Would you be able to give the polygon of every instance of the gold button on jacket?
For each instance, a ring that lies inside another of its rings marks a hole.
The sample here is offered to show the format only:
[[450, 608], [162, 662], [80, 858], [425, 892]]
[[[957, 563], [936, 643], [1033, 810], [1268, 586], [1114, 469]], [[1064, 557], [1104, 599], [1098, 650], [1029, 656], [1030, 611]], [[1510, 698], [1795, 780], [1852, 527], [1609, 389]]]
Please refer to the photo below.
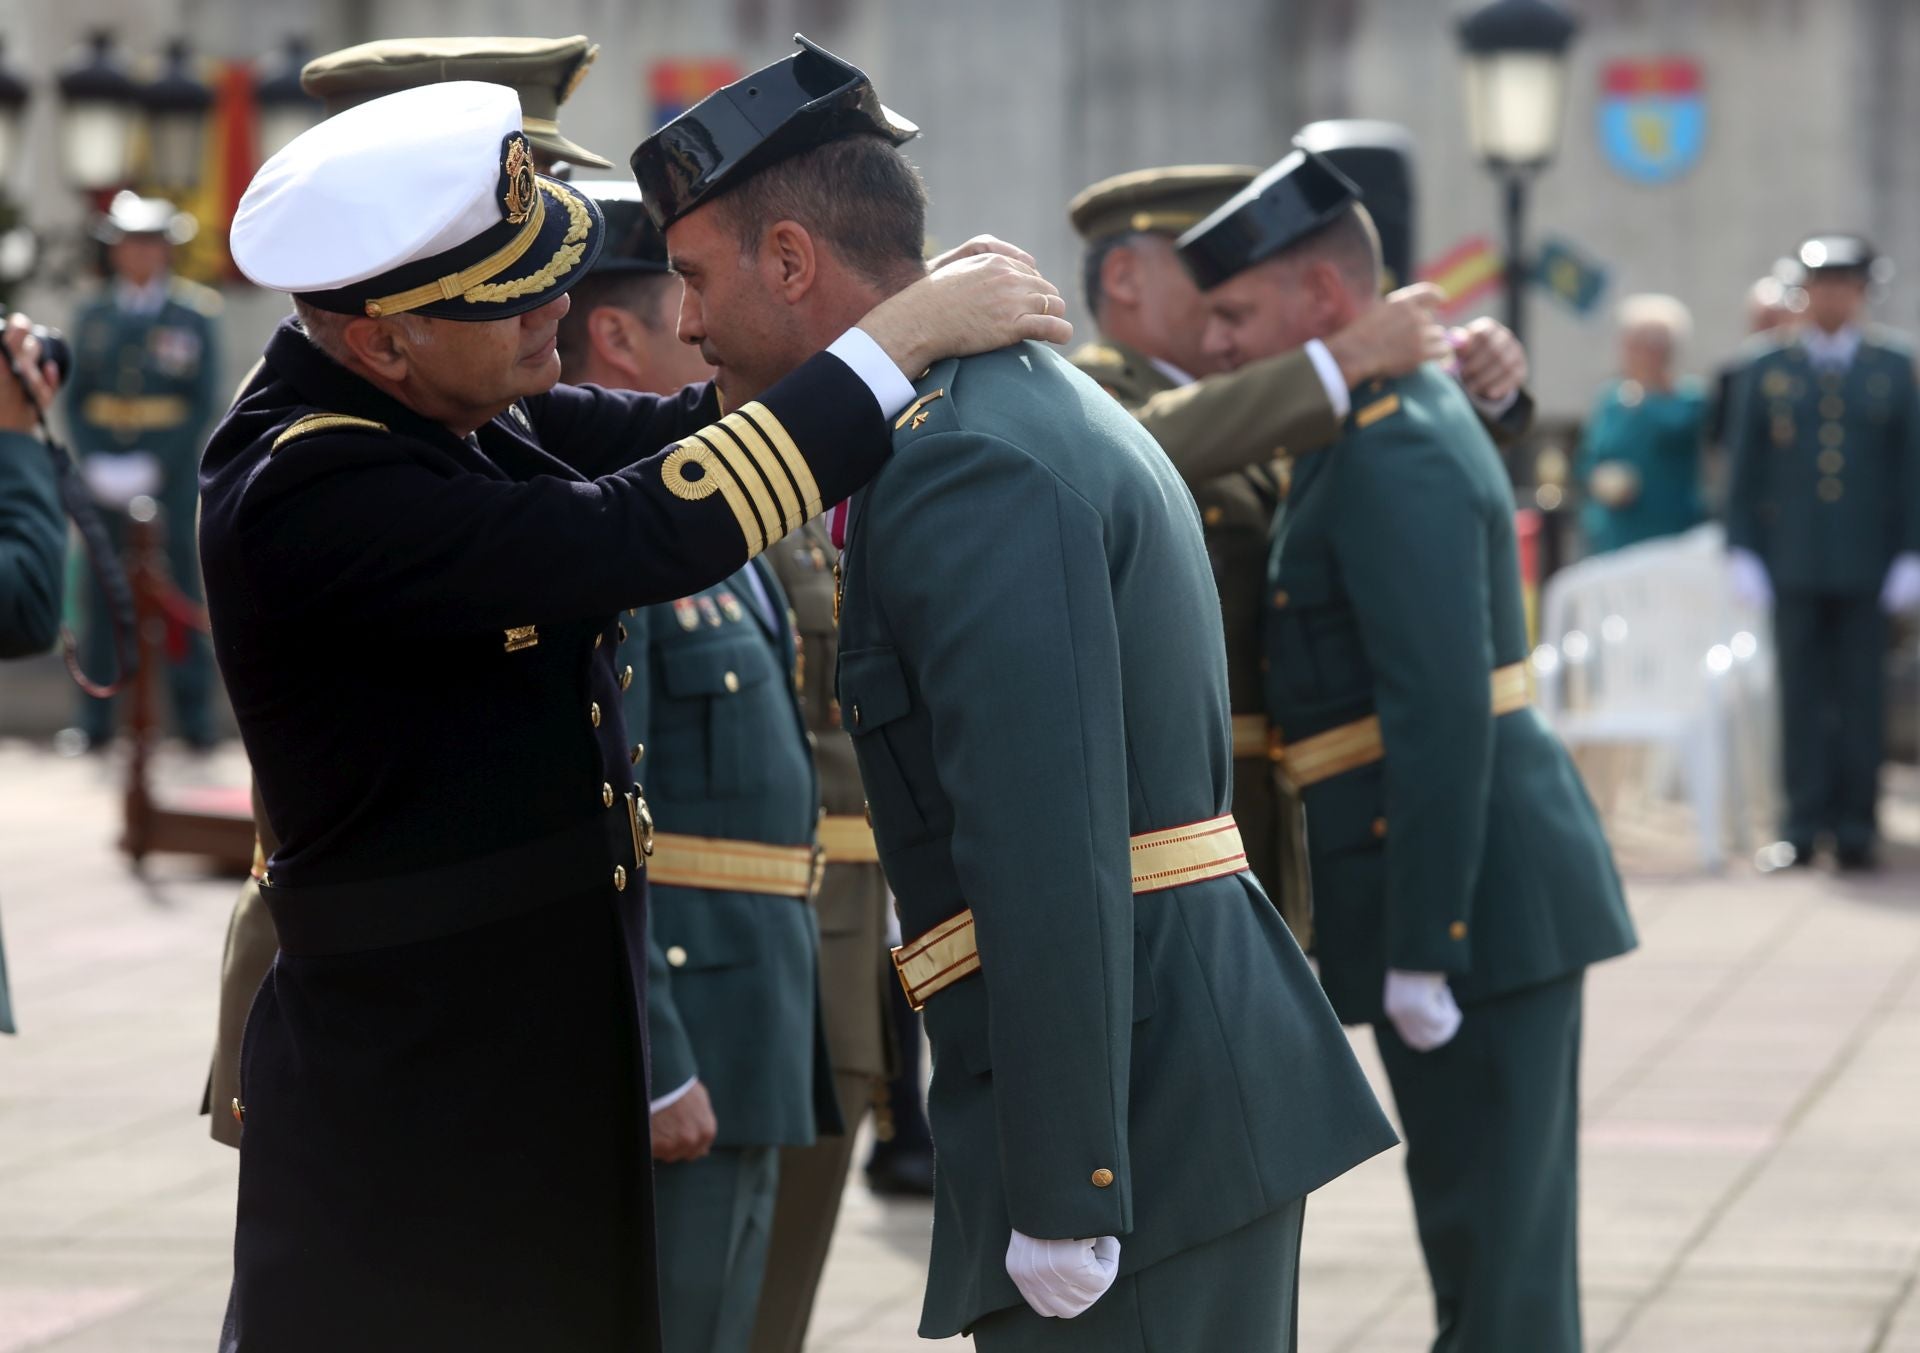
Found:
[[1095, 1169], [1091, 1177], [1091, 1181], [1095, 1187], [1104, 1189], [1111, 1186], [1114, 1181], [1114, 1174], [1109, 1168]]

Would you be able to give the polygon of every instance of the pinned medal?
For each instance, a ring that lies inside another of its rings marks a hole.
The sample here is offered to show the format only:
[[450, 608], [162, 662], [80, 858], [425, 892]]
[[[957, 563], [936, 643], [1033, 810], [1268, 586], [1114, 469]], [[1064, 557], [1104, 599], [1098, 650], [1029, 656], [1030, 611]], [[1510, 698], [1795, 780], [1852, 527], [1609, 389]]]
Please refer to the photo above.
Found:
[[692, 598], [679, 598], [672, 603], [677, 621], [684, 630], [691, 631], [699, 626], [700, 620], [697, 606]]
[[723, 622], [717, 606], [711, 597], [701, 595], [695, 599], [701, 615], [709, 626], [716, 627], [722, 626]]
[[1791, 382], [1786, 372], [1779, 370], [1770, 370], [1763, 379], [1762, 386], [1764, 395], [1774, 398], [1780, 398], [1789, 394]]
[[741, 604], [731, 591], [723, 591], [718, 594], [718, 606], [728, 621], [739, 622], [743, 617], [744, 613]]

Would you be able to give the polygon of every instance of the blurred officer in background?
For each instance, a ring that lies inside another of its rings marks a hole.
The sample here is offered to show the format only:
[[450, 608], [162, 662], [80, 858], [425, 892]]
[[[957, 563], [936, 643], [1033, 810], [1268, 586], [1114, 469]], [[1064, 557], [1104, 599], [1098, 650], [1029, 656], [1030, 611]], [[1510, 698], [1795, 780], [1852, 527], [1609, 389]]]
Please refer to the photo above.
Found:
[[[95, 231], [106, 252], [109, 279], [100, 295], [82, 307], [74, 319], [74, 370], [66, 401], [72, 444], [117, 548], [124, 548], [126, 508], [135, 496], [151, 496], [163, 510], [168, 565], [174, 585], [191, 600], [202, 596], [195, 534], [198, 462], [205, 437], [218, 411], [218, 293], [170, 274], [173, 249], [197, 233], [194, 220], [165, 201], [124, 192], [116, 195]], [[175, 732], [194, 750], [208, 750], [214, 745], [212, 660], [205, 636], [189, 631], [182, 657], [167, 668]], [[87, 671], [103, 675], [113, 670], [116, 659], [112, 623], [97, 583], [90, 586], [80, 654]], [[76, 729], [65, 736], [62, 747], [71, 751], [103, 748], [114, 732], [114, 701], [81, 694]]]
[[1701, 521], [1700, 462], [1707, 398], [1699, 380], [1678, 375], [1679, 355], [1691, 332], [1691, 317], [1683, 304], [1673, 297], [1647, 294], [1625, 298], [1618, 310], [1621, 376], [1606, 386], [1586, 424], [1574, 471], [1587, 498], [1580, 515], [1589, 553], [1602, 553], [1642, 541], [1686, 532]]
[[1780, 673], [1785, 805], [1781, 843], [1762, 854], [1764, 863], [1810, 864], [1816, 847], [1829, 840], [1843, 869], [1868, 868], [1874, 863], [1880, 766], [1883, 756], [1887, 615], [1920, 607], [1920, 406], [1912, 349], [1902, 337], [1863, 327], [1876, 255], [1860, 236], [1840, 234], [1810, 237], [1797, 252], [1805, 274], [1806, 308], [1798, 330], [1755, 357], [1740, 380], [1730, 423], [1729, 561], [1735, 593], [1748, 605], [1772, 610]]
[[[1581, 1347], [1577, 1255], [1577, 1093], [1584, 968], [1634, 946], [1614, 864], [1573, 762], [1530, 706], [1526, 634], [1509, 475], [1474, 410], [1455, 382], [1428, 366], [1356, 389], [1339, 441], [1297, 461], [1291, 492], [1276, 521], [1269, 573], [1266, 688], [1284, 775], [1304, 796], [1317, 901], [1314, 945], [1327, 994], [1344, 1022], [1373, 1024], [1408, 1142], [1407, 1168], [1440, 1327], [1435, 1353], [1575, 1353]], [[1334, 332], [1377, 304], [1381, 246], [1353, 185], [1316, 153], [1297, 149], [1180, 240], [1180, 253], [1208, 295], [1207, 353], [1231, 369]]]

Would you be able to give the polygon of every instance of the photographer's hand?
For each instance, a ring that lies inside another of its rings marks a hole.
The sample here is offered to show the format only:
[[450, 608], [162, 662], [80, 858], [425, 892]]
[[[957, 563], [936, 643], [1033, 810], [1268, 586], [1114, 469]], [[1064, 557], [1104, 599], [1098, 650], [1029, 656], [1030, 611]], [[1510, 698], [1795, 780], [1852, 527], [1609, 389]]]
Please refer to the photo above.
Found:
[[59, 383], [55, 365], [45, 359], [41, 340], [30, 332], [31, 321], [16, 312], [7, 318], [3, 340], [19, 379], [0, 379], [0, 430], [32, 434], [37, 428], [41, 411], [50, 409]]

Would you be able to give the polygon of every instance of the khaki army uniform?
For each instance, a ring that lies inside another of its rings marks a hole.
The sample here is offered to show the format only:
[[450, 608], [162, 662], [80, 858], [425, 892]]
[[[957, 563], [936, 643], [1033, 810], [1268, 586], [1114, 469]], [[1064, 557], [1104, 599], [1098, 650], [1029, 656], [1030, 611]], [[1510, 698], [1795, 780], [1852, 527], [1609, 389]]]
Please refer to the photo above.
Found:
[[886, 1075], [885, 983], [893, 980], [885, 956], [888, 893], [865, 815], [859, 773], [832, 684], [839, 642], [834, 613], [834, 585], [838, 556], [824, 519], [815, 519], [775, 546], [766, 555], [787, 594], [798, 641], [795, 682], [814, 750], [822, 807], [820, 838], [827, 866], [815, 900], [820, 931], [820, 984], [834, 1084], [846, 1132], [781, 1151], [779, 1189], [767, 1266], [752, 1343], [753, 1353], [800, 1353], [838, 1213], [858, 1127], [876, 1082]]

